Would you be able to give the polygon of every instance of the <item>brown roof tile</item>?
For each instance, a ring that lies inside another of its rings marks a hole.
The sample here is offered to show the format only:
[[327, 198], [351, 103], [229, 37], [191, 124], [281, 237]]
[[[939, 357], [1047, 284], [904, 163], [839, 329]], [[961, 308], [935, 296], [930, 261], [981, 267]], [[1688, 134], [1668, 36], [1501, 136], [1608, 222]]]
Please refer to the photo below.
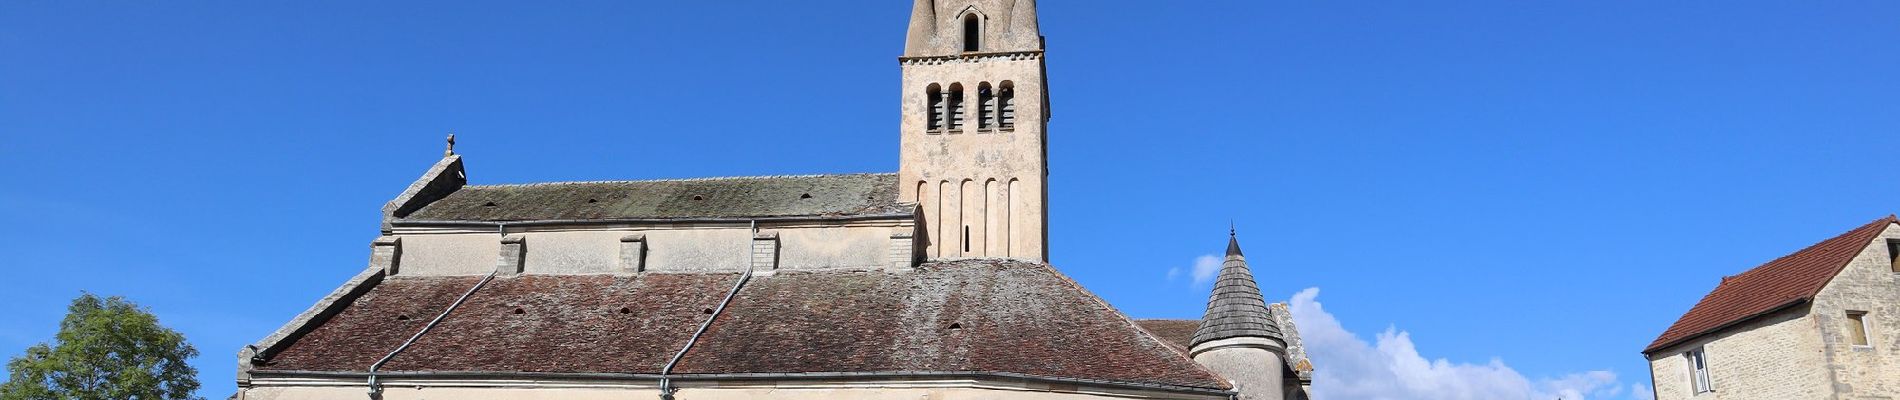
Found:
[[480, 277], [454, 277], [449, 278], [411, 279], [396, 278], [386, 279], [340, 312], [306, 333], [259, 365], [258, 369], [321, 371], [362, 371], [406, 340], [477, 282]]
[[499, 371], [512, 372], [657, 374], [706, 318], [706, 310], [715, 308], [737, 278], [736, 274], [648, 274], [637, 277], [528, 275], [497, 279], [478, 291], [443, 322], [384, 367], [388, 371]]
[[999, 260], [970, 260], [923, 265], [914, 273], [866, 272], [794, 272], [752, 281], [674, 372], [686, 374], [894, 371], [989, 372], [1211, 388], [1226, 387], [1220, 380], [1179, 353], [1145, 334], [1111, 308], [1046, 265]]
[[[1009, 261], [979, 260], [926, 264], [911, 272], [862, 271], [784, 272], [752, 279], [674, 371], [678, 374], [865, 373], [998, 373], [1111, 382], [1225, 389], [1228, 385], [1181, 354], [1141, 331], [1112, 308], [1046, 265]], [[645, 274], [638, 277], [588, 276], [526, 276], [495, 279], [383, 369], [387, 371], [595, 373], [657, 374], [728, 291], [737, 274]], [[257, 367], [262, 371], [315, 371], [360, 372], [401, 343], [478, 280], [474, 278], [391, 278]]]
[[[497, 278], [471, 296], [436, 327], [383, 367], [383, 371], [473, 371], [618, 373], [657, 373], [706, 315], [701, 311], [716, 305], [738, 274], [648, 274], [637, 278], [606, 276], [529, 276]], [[394, 278], [387, 280], [259, 366], [259, 370], [361, 372], [410, 337], [478, 281], [480, 277], [433, 277], [429, 278]]]
[[1900, 221], [1890, 215], [1835, 237], [1782, 257], [1735, 276], [1724, 278], [1719, 285], [1645, 348], [1644, 353], [1651, 353], [1688, 339], [1707, 334], [1802, 301], [1809, 301], [1847, 264], [1889, 225]]
[[1202, 321], [1195, 320], [1142, 319], [1144, 320], [1136, 320], [1137, 324], [1163, 341], [1184, 351], [1188, 350], [1193, 336]]

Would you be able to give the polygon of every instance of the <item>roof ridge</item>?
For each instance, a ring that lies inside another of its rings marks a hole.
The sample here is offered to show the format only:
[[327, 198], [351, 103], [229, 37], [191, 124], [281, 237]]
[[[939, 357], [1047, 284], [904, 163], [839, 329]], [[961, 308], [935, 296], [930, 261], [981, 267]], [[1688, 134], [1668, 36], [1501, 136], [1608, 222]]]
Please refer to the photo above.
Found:
[[[1871, 233], [1877, 235], [1878, 231], [1866, 232], [1860, 232], [1884, 223], [1891, 223], [1900, 222], [1893, 214], [1862, 225], [1820, 241], [1814, 243], [1795, 251], [1758, 265], [1735, 275], [1724, 276], [1724, 280], [1736, 278], [1753, 273], [1760, 272], [1763, 268], [1812, 251], [1822, 249], [1824, 245], [1835, 245], [1837, 240], [1844, 239], [1858, 233], [1866, 234]], [[1843, 260], [1842, 265], [1851, 260], [1851, 256], [1849, 260]]]
[[1790, 305], [1811, 300], [1830, 283], [1890, 224], [1900, 223], [1900, 218], [1892, 214], [1820, 241], [1737, 274], [1723, 277], [1721, 281], [1652, 341], [1643, 351], [1647, 354], [1751, 320]]
[[552, 186], [598, 184], [635, 183], [696, 182], [730, 180], [755, 180], [801, 178], [843, 177], [897, 175], [894, 171], [880, 173], [809, 174], [771, 175], [739, 176], [704, 177], [694, 178], [672, 178], [641, 180], [606, 180], [515, 183], [472, 185], [467, 185], [466, 188], [496, 188]]

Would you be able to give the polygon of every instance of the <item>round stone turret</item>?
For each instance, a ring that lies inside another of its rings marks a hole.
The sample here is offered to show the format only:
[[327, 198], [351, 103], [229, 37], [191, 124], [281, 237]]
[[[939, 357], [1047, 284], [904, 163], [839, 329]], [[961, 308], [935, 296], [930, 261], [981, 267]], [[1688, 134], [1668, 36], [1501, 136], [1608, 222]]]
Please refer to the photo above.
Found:
[[1240, 337], [1252, 337], [1284, 341], [1280, 329], [1274, 321], [1259, 289], [1237, 241], [1237, 236], [1230, 232], [1230, 239], [1221, 271], [1215, 281], [1202, 322], [1191, 341], [1191, 346], [1196, 347], [1211, 341]]
[[1223, 264], [1209, 299], [1206, 314], [1190, 342], [1190, 356], [1197, 362], [1232, 382], [1242, 400], [1283, 400], [1289, 391], [1287, 387], [1286, 343], [1281, 330], [1259, 289], [1234, 234], [1230, 231], [1230, 239]]

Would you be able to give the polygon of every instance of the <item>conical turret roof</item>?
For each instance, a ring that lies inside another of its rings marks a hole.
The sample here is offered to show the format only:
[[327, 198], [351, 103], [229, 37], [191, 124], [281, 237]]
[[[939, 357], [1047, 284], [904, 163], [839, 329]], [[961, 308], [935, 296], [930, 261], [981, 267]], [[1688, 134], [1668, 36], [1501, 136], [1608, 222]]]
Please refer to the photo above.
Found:
[[1202, 322], [1192, 338], [1190, 348], [1206, 342], [1237, 337], [1250, 337], [1283, 340], [1282, 332], [1272, 318], [1270, 312], [1239, 246], [1236, 235], [1230, 232], [1230, 240], [1222, 268], [1214, 284]]

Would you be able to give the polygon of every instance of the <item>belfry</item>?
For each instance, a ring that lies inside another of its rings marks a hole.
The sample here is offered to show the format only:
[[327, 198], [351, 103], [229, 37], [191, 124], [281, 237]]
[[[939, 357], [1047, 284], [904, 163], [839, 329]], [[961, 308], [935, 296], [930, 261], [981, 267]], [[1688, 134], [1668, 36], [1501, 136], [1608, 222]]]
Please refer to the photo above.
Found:
[[1047, 261], [1046, 163], [1048, 107], [1043, 46], [1034, 0], [917, 0], [914, 6], [902, 64], [900, 197], [922, 207], [924, 257], [932, 259], [1005, 258]]

